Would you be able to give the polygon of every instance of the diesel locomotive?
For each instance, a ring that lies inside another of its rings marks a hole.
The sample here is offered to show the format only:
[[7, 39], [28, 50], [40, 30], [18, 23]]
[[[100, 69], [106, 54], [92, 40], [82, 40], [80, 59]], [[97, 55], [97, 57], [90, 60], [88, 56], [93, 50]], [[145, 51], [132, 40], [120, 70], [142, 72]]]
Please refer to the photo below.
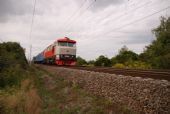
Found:
[[74, 40], [69, 39], [71, 38], [65, 37], [60, 39], [59, 39], [54, 42], [54, 43], [50, 45], [43, 51], [33, 58], [34, 63], [48, 64], [65, 65], [75, 65], [76, 63], [76, 41]]

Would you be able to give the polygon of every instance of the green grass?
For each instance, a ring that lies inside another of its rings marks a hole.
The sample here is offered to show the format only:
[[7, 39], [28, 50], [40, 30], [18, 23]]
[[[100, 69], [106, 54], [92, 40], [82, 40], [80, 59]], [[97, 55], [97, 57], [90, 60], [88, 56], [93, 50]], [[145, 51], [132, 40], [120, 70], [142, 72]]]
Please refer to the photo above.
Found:
[[[24, 75], [25, 78], [22, 79], [20, 84], [16, 86], [9, 86], [5, 88], [0, 90], [0, 113], [7, 114], [9, 113], [14, 114], [25, 114], [29, 113], [28, 108], [30, 111], [34, 108], [34, 102], [32, 101], [36, 101], [36, 107], [41, 109], [40, 110], [40, 114], [109, 114], [109, 112], [112, 112], [116, 114], [134, 114], [134, 113], [125, 107], [117, 104], [113, 104], [110, 99], [106, 99], [102, 97], [93, 95], [93, 94], [87, 92], [78, 85], [78, 84], [70, 82], [59, 76], [56, 76], [55, 72], [49, 72], [46, 70], [42, 69], [38, 67], [32, 66], [33, 67], [28, 67], [27, 70], [22, 70], [19, 75]], [[49, 79], [51, 82], [47, 83]], [[32, 109], [29, 109], [30, 106]], [[39, 99], [40, 96], [40, 100], [36, 100]], [[29, 105], [29, 107], [26, 106]], [[2, 100], [5, 99], [7, 100]]]
[[[124, 106], [123, 106], [116, 104], [114, 104], [109, 100], [102, 97], [93, 95], [89, 93], [88, 93], [84, 90], [78, 85], [63, 79], [62, 77], [58, 76], [56, 76], [54, 72], [52, 73], [50, 73], [46, 70], [41, 70], [41, 68], [38, 68], [36, 76], [37, 78], [37, 87], [39, 91], [39, 93], [43, 101], [43, 114], [107, 114], [110, 112], [112, 112], [116, 114], [135, 114]], [[52, 79], [54, 82], [53, 86], [55, 86], [54, 88], [49, 90], [45, 85], [45, 83], [43, 79], [43, 76], [47, 76], [47, 75], [52, 78]]]
[[[19, 67], [11, 68], [7, 70], [11, 72], [2, 72], [9, 76], [6, 79], [8, 83], [4, 82], [6, 83], [6, 86], [5, 87], [0, 89], [0, 114], [25, 114], [32, 113], [38, 109], [39, 110], [41, 106], [41, 98], [40, 100], [38, 93], [37, 95], [37, 90], [34, 84], [35, 68], [31, 67], [26, 68], [28, 69], [23, 69]], [[11, 81], [14, 83], [9, 83]]]

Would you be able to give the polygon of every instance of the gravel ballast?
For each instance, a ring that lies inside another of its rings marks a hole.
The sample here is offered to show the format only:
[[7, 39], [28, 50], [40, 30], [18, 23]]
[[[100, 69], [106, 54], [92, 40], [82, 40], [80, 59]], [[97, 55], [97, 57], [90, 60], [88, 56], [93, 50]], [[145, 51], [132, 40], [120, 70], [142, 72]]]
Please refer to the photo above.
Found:
[[158, 80], [147, 78], [149, 79], [144, 79], [139, 77], [135, 77], [118, 75], [103, 73], [94, 72], [88, 71], [71, 69], [67, 68], [57, 67], [51, 67], [50, 69], [52, 68], [56, 75], [64, 77], [65, 79], [70, 81], [78, 85], [83, 88], [87, 91], [96, 95], [102, 96], [109, 99], [114, 103], [118, 103], [135, 112], [139, 114], [170, 114], [170, 82], [165, 80]]

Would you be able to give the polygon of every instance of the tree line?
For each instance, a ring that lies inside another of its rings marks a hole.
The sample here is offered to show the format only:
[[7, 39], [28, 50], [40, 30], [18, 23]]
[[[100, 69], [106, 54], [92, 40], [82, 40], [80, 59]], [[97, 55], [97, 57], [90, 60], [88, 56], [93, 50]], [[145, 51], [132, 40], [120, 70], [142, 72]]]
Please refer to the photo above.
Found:
[[81, 57], [78, 56], [77, 59], [77, 65], [94, 66], [103, 66], [107, 67], [124, 68], [130, 68], [149, 69], [153, 68], [158, 69], [169, 69], [170, 67], [170, 17], [166, 18], [165, 17], [161, 17], [160, 24], [157, 28], [153, 29], [152, 32], [155, 36], [156, 38], [150, 45], [146, 46], [143, 52], [139, 54], [136, 53], [131, 50], [130, 50], [125, 46], [124, 46], [120, 49], [118, 54], [110, 59], [107, 57], [103, 55], [99, 56], [96, 60], [93, 60], [87, 61]]

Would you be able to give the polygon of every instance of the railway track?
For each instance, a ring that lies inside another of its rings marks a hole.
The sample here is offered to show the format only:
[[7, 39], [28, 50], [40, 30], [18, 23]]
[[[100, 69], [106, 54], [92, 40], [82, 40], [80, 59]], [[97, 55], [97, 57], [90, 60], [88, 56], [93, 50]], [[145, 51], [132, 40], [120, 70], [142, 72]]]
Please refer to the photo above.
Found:
[[112, 74], [123, 75], [128, 76], [139, 77], [146, 78], [150, 78], [162, 80], [166, 80], [170, 81], [170, 70], [159, 70], [155, 69], [149, 70], [133, 69], [120, 69], [105, 67], [87, 67], [77, 66], [73, 66], [71, 67], [65, 67], [68, 68], [75, 69], [84, 70], [98, 72], [100, 72]]

